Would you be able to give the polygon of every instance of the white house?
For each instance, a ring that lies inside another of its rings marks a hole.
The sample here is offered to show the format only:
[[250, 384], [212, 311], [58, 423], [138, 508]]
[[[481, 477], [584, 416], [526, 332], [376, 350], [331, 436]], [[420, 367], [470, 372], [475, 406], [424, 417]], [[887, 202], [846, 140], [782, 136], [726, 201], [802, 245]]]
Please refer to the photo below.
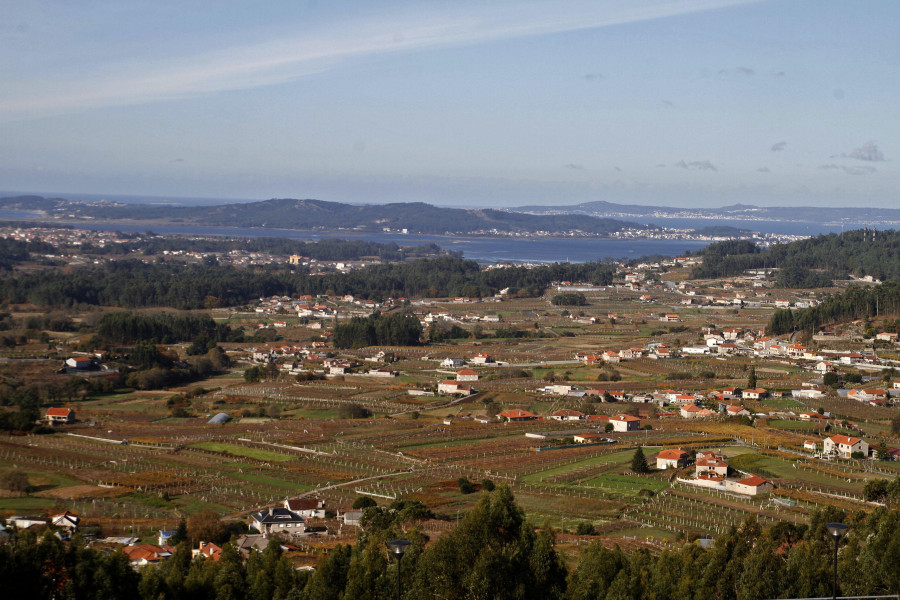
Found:
[[613, 430], [619, 432], [635, 431], [639, 429], [640, 423], [640, 418], [629, 415], [619, 414], [609, 418], [609, 423], [613, 424]]
[[836, 435], [825, 439], [823, 443], [823, 453], [827, 455], [836, 455], [845, 458], [850, 458], [854, 452], [860, 452], [867, 456], [869, 452], [869, 445], [864, 441], [860, 439], [844, 435]]
[[680, 449], [667, 449], [660, 452], [656, 458], [656, 468], [662, 470], [673, 468], [679, 468], [687, 465], [688, 458], [688, 453]]

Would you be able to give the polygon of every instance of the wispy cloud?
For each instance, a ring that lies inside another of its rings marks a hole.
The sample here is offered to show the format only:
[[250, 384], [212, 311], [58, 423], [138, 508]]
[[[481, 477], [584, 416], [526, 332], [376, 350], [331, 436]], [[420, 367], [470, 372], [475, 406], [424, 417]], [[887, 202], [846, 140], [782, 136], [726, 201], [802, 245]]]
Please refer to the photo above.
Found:
[[713, 171], [718, 171], [717, 167], [712, 162], [707, 160], [686, 162], [685, 160], [681, 160], [673, 166], [683, 169], [688, 170]]
[[142, 57], [136, 54], [113, 60], [96, 59], [90, 64], [72, 64], [67, 71], [52, 74], [17, 72], [0, 88], [0, 119], [9, 120], [102, 107], [146, 103], [275, 85], [336, 68], [346, 61], [365, 57], [445, 47], [468, 46], [503, 40], [589, 29], [650, 20], [752, 3], [760, 0], [636, 0], [626, 3], [610, 1], [594, 2], [585, 0], [562, 4], [546, 0], [534, 0], [530, 2], [517, 2], [515, 12], [501, 4], [444, 8], [442, 12], [434, 12], [339, 23], [318, 29], [315, 34], [302, 34], [223, 47], [221, 38], [215, 51], [195, 52], [175, 58]]
[[584, 79], [587, 81], [597, 81], [604, 78], [604, 76], [600, 73], [589, 73], [584, 75]]
[[757, 172], [765, 173], [769, 173], [771, 172], [769, 168], [767, 167], [761, 167], [757, 169]]
[[568, 169], [577, 170], [585, 170], [585, 168], [583, 165], [574, 163], [569, 163], [563, 166]]
[[788, 142], [782, 141], [773, 145], [770, 149], [771, 151], [776, 152], [781, 151], [786, 147], [787, 143]]
[[885, 157], [877, 145], [872, 141], [867, 141], [862, 147], [854, 149], [851, 153], [842, 155], [844, 157], [863, 161], [878, 162], [885, 161]]

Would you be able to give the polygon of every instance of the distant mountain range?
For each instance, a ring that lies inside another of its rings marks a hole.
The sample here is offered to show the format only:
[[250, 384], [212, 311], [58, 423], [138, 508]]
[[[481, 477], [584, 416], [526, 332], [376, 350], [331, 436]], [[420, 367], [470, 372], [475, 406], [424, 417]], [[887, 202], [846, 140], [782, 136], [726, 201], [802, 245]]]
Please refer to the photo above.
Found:
[[409, 233], [491, 235], [534, 234], [541, 235], [578, 234], [603, 236], [629, 229], [655, 229], [635, 222], [576, 214], [554, 214], [538, 215], [491, 209], [440, 208], [424, 203], [398, 203], [379, 205], [354, 205], [308, 199], [281, 199], [200, 207], [181, 207], [101, 202], [80, 202], [36, 196], [19, 196], [0, 199], [0, 209], [38, 212], [45, 218], [69, 221], [86, 219], [113, 222], [119, 221], [176, 224], [221, 227], [249, 227], [336, 231], [405, 231]]
[[538, 215], [577, 214], [596, 217], [645, 219], [650, 218], [690, 218], [705, 219], [789, 221], [830, 224], [843, 222], [849, 225], [893, 225], [900, 224], [900, 209], [882, 208], [789, 206], [779, 207], [766, 207], [738, 204], [716, 208], [691, 208], [618, 204], [602, 201], [595, 201], [575, 205], [557, 206], [524, 206], [508, 209], [517, 212]]

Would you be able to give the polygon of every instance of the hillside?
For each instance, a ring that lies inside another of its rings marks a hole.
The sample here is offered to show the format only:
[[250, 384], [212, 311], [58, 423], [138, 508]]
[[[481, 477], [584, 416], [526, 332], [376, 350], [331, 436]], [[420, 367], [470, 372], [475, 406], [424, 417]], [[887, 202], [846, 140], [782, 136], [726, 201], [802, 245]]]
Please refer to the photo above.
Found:
[[900, 232], [892, 230], [876, 232], [865, 229], [836, 234], [823, 235], [786, 244], [775, 245], [765, 251], [748, 242], [723, 242], [710, 245], [701, 252], [704, 259], [703, 264], [695, 269], [692, 276], [696, 278], [711, 278], [737, 275], [748, 269], [777, 269], [776, 282], [781, 287], [796, 288], [826, 286], [831, 279], [839, 278], [872, 276], [881, 280], [900, 279]]
[[83, 203], [29, 196], [0, 199], [0, 209], [38, 210], [52, 217], [73, 215], [83, 218], [111, 220], [138, 220], [210, 226], [280, 228], [308, 230], [350, 230], [359, 231], [406, 230], [410, 233], [433, 234], [458, 234], [563, 233], [578, 232], [591, 235], [604, 235], [631, 228], [646, 228], [638, 223], [578, 215], [538, 216], [487, 209], [471, 210], [436, 207], [425, 203], [397, 203], [381, 205], [354, 205], [310, 199], [273, 199], [259, 202], [226, 204], [209, 207], [183, 207], [135, 205], [116, 203]]

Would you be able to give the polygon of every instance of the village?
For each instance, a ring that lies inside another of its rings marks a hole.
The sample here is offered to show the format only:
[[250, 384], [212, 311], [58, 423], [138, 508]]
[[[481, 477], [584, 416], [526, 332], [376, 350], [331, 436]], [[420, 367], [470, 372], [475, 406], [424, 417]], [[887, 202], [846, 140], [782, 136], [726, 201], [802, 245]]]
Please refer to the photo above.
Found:
[[[882, 502], [870, 484], [896, 477], [900, 427], [894, 403], [899, 394], [897, 333], [880, 320], [851, 323], [810, 336], [766, 334], [766, 324], [776, 309], [813, 307], [834, 290], [775, 290], [765, 271], [712, 281], [688, 278], [699, 259], [689, 256], [619, 265], [611, 285], [559, 280], [539, 298], [505, 289], [490, 297], [357, 297], [346, 293], [264, 297], [245, 306], [210, 308], [212, 319], [254, 339], [217, 344], [229, 366], [198, 382], [166, 389], [116, 389], [86, 392], [43, 406], [42, 421], [53, 434], [6, 436], [0, 442], [0, 457], [27, 477], [28, 488], [0, 492], [7, 531], [49, 528], [66, 539], [77, 531], [100, 547], [121, 548], [135, 566], [167, 559], [178, 524], [202, 513], [223, 525], [244, 555], [276, 538], [298, 568], [312, 568], [320, 554], [356, 538], [370, 509], [417, 503], [428, 510], [407, 525], [434, 539], [444, 535], [485, 490], [507, 485], [533, 521], [553, 523], [561, 551], [573, 557], [594, 537], [633, 548], [660, 549], [697, 538], [714, 538], [752, 512], [764, 523], [802, 523], [825, 505], [867, 511]], [[61, 386], [77, 381], [114, 380], [122, 369], [121, 348], [83, 349], [89, 330], [34, 333], [5, 359], [5, 374]], [[336, 348], [333, 334], [343, 323], [393, 314], [412, 315], [423, 330], [419, 345]], [[219, 539], [193, 539], [193, 552], [215, 559], [225, 543]], [[189, 343], [159, 345], [160, 351], [186, 364]], [[11, 318], [27, 321], [34, 312], [10, 306]], [[634, 470], [636, 452], [647, 456], [646, 470]], [[302, 256], [279, 258], [280, 262], [300, 264]]]

